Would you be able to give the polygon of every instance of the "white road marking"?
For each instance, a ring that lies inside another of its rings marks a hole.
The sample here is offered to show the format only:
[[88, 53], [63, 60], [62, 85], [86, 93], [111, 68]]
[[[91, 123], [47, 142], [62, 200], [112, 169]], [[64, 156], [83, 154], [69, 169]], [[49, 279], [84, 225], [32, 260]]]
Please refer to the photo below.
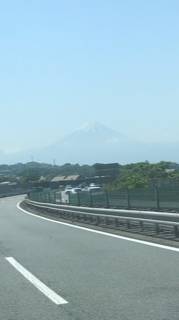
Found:
[[41, 292], [53, 302], [58, 305], [67, 304], [68, 302], [48, 287], [31, 273], [26, 269], [18, 262], [12, 257], [6, 257], [5, 259], [19, 272], [30, 282]]
[[158, 248], [172, 251], [177, 252], [179, 252], [179, 248], [163, 245], [147, 241], [126, 237], [110, 233], [89, 228], [71, 224], [47, 218], [34, 214], [22, 208], [21, 207], [20, 205], [22, 201], [21, 201], [17, 203], [17, 208], [21, 211], [31, 216], [44, 220], [49, 221], [54, 223], [63, 225], [77, 229], [86, 231], [102, 235], [106, 236], [123, 240], [128, 241], [135, 243], [142, 244], [144, 245]]

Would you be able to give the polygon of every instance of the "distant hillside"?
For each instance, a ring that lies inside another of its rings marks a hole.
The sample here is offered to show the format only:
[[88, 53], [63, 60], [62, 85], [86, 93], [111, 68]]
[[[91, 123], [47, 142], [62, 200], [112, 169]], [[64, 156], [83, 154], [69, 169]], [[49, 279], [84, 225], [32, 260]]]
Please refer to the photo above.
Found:
[[49, 177], [57, 175], [68, 175], [79, 174], [83, 176], [93, 176], [94, 174], [94, 169], [92, 166], [84, 165], [74, 164], [67, 163], [61, 166], [54, 165], [43, 163], [33, 162], [29, 162], [24, 164], [23, 163], [19, 163], [11, 165], [0, 165], [0, 177], [4, 177], [31, 176], [37, 177], [44, 176], [49, 176]]

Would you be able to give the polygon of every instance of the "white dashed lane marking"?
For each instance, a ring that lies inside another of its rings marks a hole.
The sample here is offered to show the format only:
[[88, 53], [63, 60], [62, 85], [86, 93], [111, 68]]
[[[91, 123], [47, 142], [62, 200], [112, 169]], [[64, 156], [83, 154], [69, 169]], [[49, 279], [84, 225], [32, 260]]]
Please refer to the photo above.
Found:
[[57, 305], [61, 305], [69, 303], [68, 302], [48, 287], [36, 277], [26, 269], [18, 262], [12, 257], [6, 257], [5, 259], [22, 275], [42, 293], [49, 299], [54, 303]]

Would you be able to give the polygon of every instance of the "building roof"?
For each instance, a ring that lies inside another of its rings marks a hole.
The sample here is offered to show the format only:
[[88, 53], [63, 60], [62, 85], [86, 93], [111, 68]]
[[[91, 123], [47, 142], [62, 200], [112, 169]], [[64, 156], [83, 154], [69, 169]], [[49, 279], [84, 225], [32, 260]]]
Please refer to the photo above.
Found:
[[71, 175], [67, 176], [57, 176], [52, 179], [51, 182], [56, 182], [71, 181], [75, 181], [79, 179], [80, 177], [80, 175]]
[[56, 182], [65, 181], [65, 177], [67, 176], [58, 176], [54, 177], [51, 181], [52, 182]]
[[75, 181], [79, 179], [80, 177], [80, 175], [71, 175], [66, 177], [66, 181]]

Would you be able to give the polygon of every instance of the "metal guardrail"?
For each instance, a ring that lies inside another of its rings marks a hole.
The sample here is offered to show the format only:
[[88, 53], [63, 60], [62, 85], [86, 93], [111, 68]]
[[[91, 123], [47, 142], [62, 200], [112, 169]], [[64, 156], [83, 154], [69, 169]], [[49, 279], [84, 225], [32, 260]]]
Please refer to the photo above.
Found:
[[24, 202], [25, 206], [27, 206], [40, 212], [52, 214], [53, 216], [74, 222], [77, 222], [90, 225], [124, 231], [143, 234], [149, 236], [157, 237], [179, 241], [179, 215], [175, 214], [168, 213], [148, 212], [137, 211], [119, 210], [101, 209], [97, 208], [77, 207], [65, 205], [57, 205], [53, 204], [41, 203], [33, 201], [26, 199]]

